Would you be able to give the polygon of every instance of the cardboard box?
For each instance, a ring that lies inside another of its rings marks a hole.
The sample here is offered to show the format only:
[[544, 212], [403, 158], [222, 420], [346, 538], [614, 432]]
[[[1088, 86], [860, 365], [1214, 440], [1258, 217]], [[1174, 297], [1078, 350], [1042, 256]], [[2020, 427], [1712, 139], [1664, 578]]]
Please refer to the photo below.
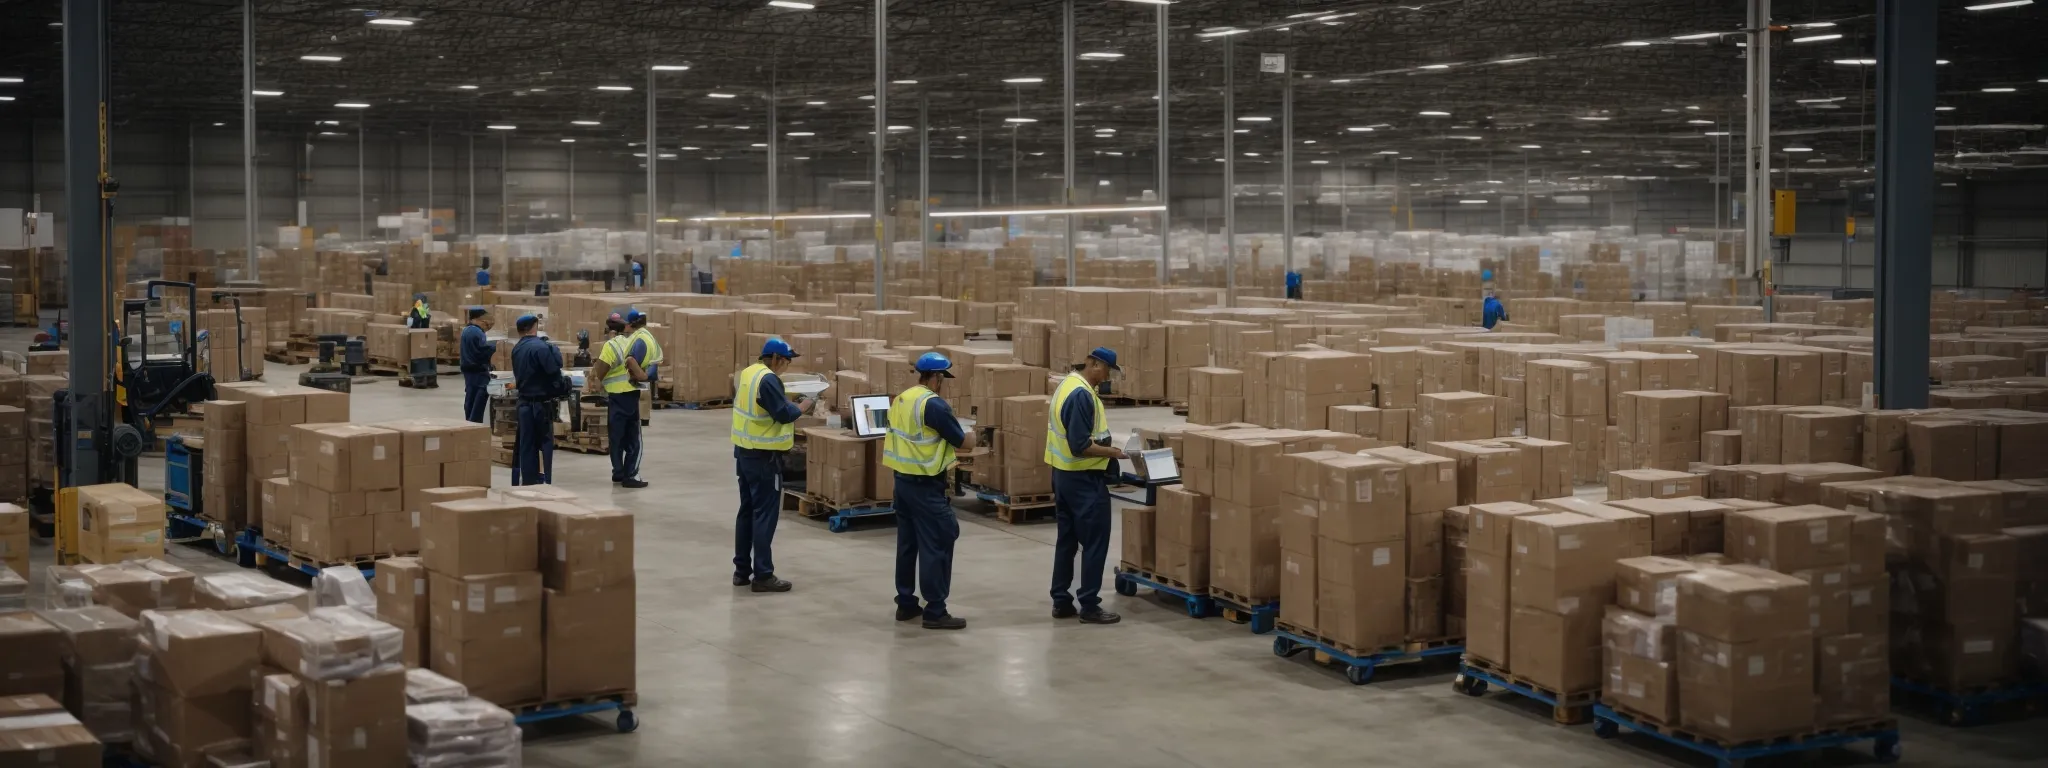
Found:
[[1122, 510], [1121, 547], [1123, 562], [1148, 571], [1153, 570], [1156, 561], [1157, 511], [1154, 507], [1127, 507]]
[[348, 681], [328, 681], [306, 685], [308, 703], [306, 761], [308, 766], [383, 765], [404, 761], [407, 746], [403, 671], [391, 670]]
[[1509, 665], [1516, 675], [1556, 691], [1574, 693], [1599, 689], [1603, 675], [1600, 632], [1602, 613], [1598, 610], [1562, 615], [1518, 604], [1511, 609]]
[[1306, 553], [1283, 548], [1282, 555], [1280, 613], [1279, 620], [1304, 630], [1314, 631], [1317, 625], [1317, 583], [1316, 556], [1312, 553]]
[[1279, 597], [1280, 564], [1279, 531], [1280, 518], [1278, 506], [1249, 506], [1216, 498], [1211, 504], [1210, 557], [1210, 583], [1214, 588], [1228, 591], [1249, 599], [1259, 600]]
[[51, 696], [26, 695], [0, 703], [0, 765], [42, 768], [96, 768], [103, 764], [103, 745], [88, 728], [62, 709]]
[[1316, 625], [1318, 632], [1346, 646], [1364, 651], [1400, 644], [1406, 636], [1406, 557], [1401, 541], [1389, 541], [1365, 544], [1350, 544], [1319, 538], [1315, 562], [1316, 580]]
[[1888, 718], [1891, 686], [1889, 647], [1886, 634], [1852, 634], [1819, 636], [1816, 640], [1815, 668], [1816, 726], [1824, 727]]
[[518, 572], [454, 577], [435, 571], [429, 575], [430, 635], [438, 646], [450, 641], [519, 637], [538, 637], [542, 627], [542, 590], [540, 573]]
[[1816, 506], [1800, 506], [1738, 512], [1726, 515], [1726, 552], [1739, 560], [1783, 573], [1845, 565], [1849, 563], [1852, 516], [1847, 512]]
[[1609, 472], [1609, 500], [1619, 500], [1648, 497], [1655, 498], [1676, 498], [1704, 495], [1704, 477], [1684, 472], [1655, 469], [1628, 469]]
[[537, 510], [533, 506], [489, 499], [463, 499], [430, 505], [422, 531], [421, 558], [426, 567], [435, 572], [457, 577], [539, 569], [538, 552]]
[[1367, 456], [1349, 456], [1318, 462], [1321, 472], [1316, 535], [1345, 543], [1366, 543], [1400, 539], [1406, 532], [1407, 505], [1405, 497], [1407, 467], [1397, 463]]
[[156, 684], [178, 696], [195, 697], [235, 692], [246, 698], [252, 686], [264, 635], [258, 629], [242, 622], [208, 611], [146, 611], [140, 617], [140, 637], [150, 639], [141, 644], [141, 653], [148, 655], [151, 673]]
[[1670, 617], [1677, 613], [1679, 578], [1698, 569], [1694, 563], [1680, 559], [1656, 556], [1625, 558], [1615, 561], [1617, 605], [1647, 616]]
[[1405, 466], [1405, 494], [1408, 515], [1438, 511], [1458, 504], [1458, 472], [1457, 459], [1401, 447], [1384, 447], [1361, 451], [1363, 455], [1395, 462]]
[[546, 656], [545, 686], [549, 701], [608, 693], [635, 691], [636, 663], [635, 586], [629, 581], [579, 591], [545, 590]]
[[428, 571], [418, 557], [395, 557], [378, 561], [374, 585], [378, 600], [377, 611], [379, 619], [403, 627], [425, 627], [429, 618]]
[[1680, 628], [1695, 635], [1735, 643], [1740, 643], [1807, 632], [1811, 622], [1809, 611], [1810, 587], [1797, 578], [1757, 568], [1733, 566], [1700, 570], [1679, 576], [1677, 605]]
[[296, 515], [291, 526], [293, 551], [321, 562], [347, 561], [356, 557], [375, 554], [375, 516], [357, 516], [329, 519], [319, 519]]
[[620, 509], [594, 509], [562, 502], [540, 502], [532, 505], [538, 516], [541, 572], [548, 589], [576, 591], [629, 584], [634, 580], [634, 515]]
[[1616, 522], [1568, 513], [1515, 516], [1512, 523], [1513, 552], [1510, 556], [1510, 604], [1525, 606], [1568, 617], [1597, 614], [1615, 598], [1615, 556], [1619, 546], [1619, 526]]
[[292, 434], [291, 475], [295, 483], [335, 492], [395, 489], [400, 487], [400, 452], [402, 445], [401, 434], [386, 429], [350, 424], [307, 424], [296, 427]]
[[1679, 659], [1680, 723], [1685, 727], [1707, 735], [1738, 742], [1811, 731], [1814, 723], [1814, 672], [1812, 664], [1813, 635], [1803, 631], [1739, 642], [1718, 639], [1681, 629]]

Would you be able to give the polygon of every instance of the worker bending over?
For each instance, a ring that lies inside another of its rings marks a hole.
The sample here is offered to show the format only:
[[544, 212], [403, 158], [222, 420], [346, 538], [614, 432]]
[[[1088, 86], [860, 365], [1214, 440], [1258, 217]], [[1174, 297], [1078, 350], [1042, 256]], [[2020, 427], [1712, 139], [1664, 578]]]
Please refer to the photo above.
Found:
[[513, 372], [519, 396], [512, 474], [512, 485], [550, 484], [554, 443], [554, 428], [558, 411], [558, 401], [573, 392], [570, 381], [562, 374], [561, 352], [538, 333], [540, 318], [531, 314], [521, 316], [514, 325], [521, 337], [512, 351]]
[[[1125, 459], [1124, 451], [1110, 445], [1110, 432], [1097, 389], [1119, 369], [1115, 351], [1099, 346], [1063, 380], [1051, 398], [1044, 461], [1052, 467], [1057, 534], [1051, 590], [1054, 618], [1080, 617], [1083, 623], [1112, 624], [1120, 621], [1120, 615], [1100, 609], [1100, 591], [1111, 532], [1111, 501], [1108, 488], [1113, 469], [1110, 459]], [[1074, 577], [1074, 558], [1078, 550], [1081, 560], [1080, 586], [1074, 595], [1068, 591]]]
[[484, 307], [470, 307], [468, 311], [468, 323], [463, 330], [459, 342], [459, 366], [464, 382], [464, 419], [472, 423], [485, 424], [489, 406], [488, 386], [493, 368], [494, 347], [487, 335], [495, 321]]
[[606, 340], [587, 378], [586, 389], [594, 395], [602, 390], [608, 406], [609, 437], [608, 444], [612, 468], [611, 481], [626, 488], [645, 488], [649, 483], [637, 477], [642, 453], [641, 425], [638, 414], [641, 392], [648, 377], [631, 348], [634, 344], [632, 337], [626, 334], [626, 323], [621, 313], [613, 313], [606, 323], [612, 335]]
[[1504, 304], [1489, 290], [1483, 301], [1483, 324], [1486, 329], [1492, 330], [1499, 322], [1509, 320]]
[[771, 338], [763, 345], [758, 362], [743, 370], [737, 377], [731, 431], [741, 501], [736, 522], [734, 586], [750, 585], [753, 592], [788, 592], [793, 584], [774, 575], [772, 542], [780, 510], [780, 484], [784, 457], [794, 446], [794, 423], [816, 404], [810, 397], [793, 404], [789, 401], [779, 376], [799, 354], [780, 338]]
[[[897, 595], [896, 620], [900, 622], [922, 617], [924, 629], [964, 629], [967, 621], [950, 615], [945, 605], [950, 589], [953, 553], [960, 529], [948, 496], [946, 475], [957, 462], [956, 450], [973, 450], [976, 439], [963, 431], [948, 402], [941, 397], [942, 382], [953, 378], [950, 359], [936, 352], [923, 354], [914, 364], [919, 383], [896, 396], [889, 409], [883, 463], [894, 472], [894, 504], [898, 534], [895, 576]], [[918, 606], [917, 587], [923, 588], [924, 606]]]

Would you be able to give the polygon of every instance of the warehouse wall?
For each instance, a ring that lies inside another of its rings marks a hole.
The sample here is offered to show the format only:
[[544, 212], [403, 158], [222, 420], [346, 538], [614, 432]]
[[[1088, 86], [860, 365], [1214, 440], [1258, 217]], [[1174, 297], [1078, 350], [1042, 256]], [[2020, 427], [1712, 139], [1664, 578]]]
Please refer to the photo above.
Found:
[[[275, 227], [295, 223], [303, 200], [312, 227], [354, 238], [380, 214], [429, 205], [456, 209], [458, 233], [535, 232], [563, 228], [571, 203], [570, 145], [494, 135], [476, 138], [435, 135], [430, 156], [425, 136], [366, 136], [358, 174], [357, 138], [309, 135], [263, 135], [258, 142], [259, 239], [271, 243]], [[114, 171], [123, 186], [115, 211], [119, 220], [191, 215], [199, 248], [235, 248], [242, 242], [243, 185], [238, 128], [203, 126], [116, 130]], [[2048, 283], [2048, 172], [2010, 172], [1940, 187], [1936, 196], [1936, 285], [2040, 286]], [[1439, 229], [1464, 233], [1519, 234], [1525, 219], [1516, 172], [1505, 171], [1507, 194], [1408, 197], [1409, 182], [1393, 166], [1312, 166], [1298, 169], [1297, 231]], [[1869, 287], [1873, 222], [1866, 183], [1842, 191], [1833, 180], [1797, 181], [1823, 190], [1801, 193], [1799, 233], [1778, 279], [1785, 284]], [[1636, 182], [1622, 189], [1530, 198], [1527, 223], [1534, 228], [1628, 226], [1641, 235], [1715, 225], [1715, 190], [1706, 182]], [[1060, 200], [1059, 157], [1025, 155], [1019, 167], [993, 148], [987, 160], [935, 157], [931, 189], [938, 209], [1055, 204]], [[763, 211], [767, 204], [760, 155], [711, 161], [695, 158], [662, 162], [658, 193], [664, 216]], [[0, 207], [29, 207], [38, 192], [42, 208], [63, 216], [61, 126], [45, 121], [0, 126]], [[641, 159], [585, 147], [575, 151], [574, 214], [578, 225], [609, 228], [644, 227], [644, 173]], [[838, 155], [797, 161], [801, 147], [785, 148], [779, 192], [783, 209], [869, 211], [867, 155]], [[1136, 203], [1156, 188], [1152, 160], [1090, 153], [1079, 160], [1077, 198], [1083, 204]], [[1221, 232], [1224, 193], [1220, 163], [1176, 165], [1172, 200], [1175, 226]], [[1245, 162], [1236, 176], [1238, 232], [1271, 233], [1281, 231], [1280, 170], [1274, 163]], [[916, 200], [916, 147], [905, 140], [891, 156], [890, 198]], [[1858, 214], [1859, 238], [1842, 235], [1850, 214]], [[1460, 197], [1489, 200], [1484, 206], [1459, 204]], [[1409, 168], [1410, 180], [1434, 172]], [[1732, 203], [1721, 206], [1722, 216], [1735, 217]]]

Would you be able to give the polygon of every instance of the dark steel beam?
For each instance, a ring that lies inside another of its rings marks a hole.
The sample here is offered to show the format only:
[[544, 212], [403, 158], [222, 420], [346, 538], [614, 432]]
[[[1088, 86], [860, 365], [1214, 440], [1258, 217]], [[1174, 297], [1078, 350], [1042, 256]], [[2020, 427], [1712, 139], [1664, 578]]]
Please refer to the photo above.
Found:
[[67, 293], [70, 310], [69, 402], [72, 432], [58, 437], [57, 450], [70, 452], [70, 472], [63, 485], [81, 486], [119, 479], [101, 477], [100, 445], [106, 445], [112, 425], [109, 351], [113, 338], [108, 307], [110, 296], [107, 240], [111, 223], [101, 189], [108, 155], [107, 74], [107, 0], [65, 0], [63, 36], [64, 77], [63, 97], [67, 234], [65, 246], [71, 270]]
[[1875, 258], [1875, 315], [1874, 382], [1878, 405], [1890, 409], [1927, 406], [1931, 282], [1936, 6], [1923, 0], [1880, 0], [1877, 9], [1878, 106], [1876, 208], [1879, 229]]

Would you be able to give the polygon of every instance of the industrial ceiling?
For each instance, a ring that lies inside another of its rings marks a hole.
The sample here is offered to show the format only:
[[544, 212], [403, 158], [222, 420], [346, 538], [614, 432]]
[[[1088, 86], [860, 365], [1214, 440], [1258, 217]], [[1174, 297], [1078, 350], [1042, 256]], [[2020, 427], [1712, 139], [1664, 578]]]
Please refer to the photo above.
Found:
[[[1298, 73], [1294, 98], [1298, 163], [1414, 163], [1559, 176], [1703, 177], [1742, 155], [1744, 2], [1736, 0], [1179, 0], [1170, 7], [1172, 138], [1176, 163], [1220, 159], [1223, 130], [1236, 130], [1241, 163], [1270, 164], [1280, 151], [1282, 75], [1259, 73], [1260, 54], [1291, 53]], [[765, 153], [769, 95], [779, 104], [779, 147], [785, 158], [869, 154], [872, 119], [874, 0], [814, 0], [814, 10], [774, 7], [766, 0], [430, 0], [375, 8], [329, 0], [257, 0], [257, 90], [258, 123], [264, 131], [380, 135], [508, 134], [517, 142], [576, 141], [580, 150], [640, 153], [651, 68], [659, 102], [660, 149], [689, 159]], [[937, 155], [1006, 154], [1013, 130], [1021, 158], [1056, 169], [1061, 147], [1062, 0], [893, 0], [889, 13], [889, 123], [914, 126], [920, 101], [928, 105]], [[2048, 4], [1969, 10], [1996, 0], [1941, 0], [1938, 161], [1954, 169], [2040, 164], [2048, 105], [2048, 58], [2032, 47], [2048, 37]], [[1797, 173], [1865, 175], [1875, 153], [1875, 30], [1869, 0], [1778, 0], [1773, 109], [1781, 164]], [[113, 111], [118, 125], [240, 123], [243, 10], [236, 0], [163, 0], [113, 3]], [[1137, 0], [1076, 0], [1078, 134], [1081, 159], [1119, 156], [1150, 165], [1156, 149], [1156, 4]], [[16, 5], [0, 32], [0, 76], [21, 76], [22, 84], [0, 84], [0, 122], [59, 118], [61, 4]], [[1226, 57], [1234, 57], [1237, 116], [1226, 124], [1221, 95]]]

